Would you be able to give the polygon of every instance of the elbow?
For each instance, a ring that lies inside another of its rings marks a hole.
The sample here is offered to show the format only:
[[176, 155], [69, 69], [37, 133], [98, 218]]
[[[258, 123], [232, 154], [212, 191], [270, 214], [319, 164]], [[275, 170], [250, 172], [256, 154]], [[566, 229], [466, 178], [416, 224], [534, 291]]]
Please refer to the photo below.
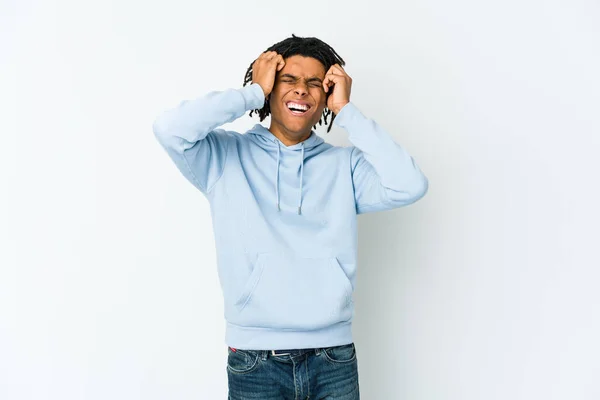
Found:
[[402, 184], [396, 189], [386, 188], [386, 200], [393, 208], [398, 207], [406, 206], [416, 202], [425, 196], [428, 191], [429, 185], [428, 179], [423, 174], [419, 174], [410, 181]]
[[163, 113], [156, 118], [153, 123], [152, 129], [155, 137], [161, 146], [165, 148], [170, 148], [177, 149], [180, 144], [177, 135], [173, 134], [176, 130], [168, 120], [166, 115]]
[[411, 204], [416, 202], [425, 196], [428, 191], [429, 185], [428, 179], [422, 174], [419, 174], [411, 183], [407, 184], [402, 192], [404, 195], [404, 200], [406, 205]]
[[182, 118], [180, 110], [188, 101], [184, 99], [177, 107], [165, 110], [158, 115], [153, 122], [153, 131], [155, 136], [161, 141], [167, 139], [171, 136], [173, 136], [175, 131], [180, 131], [182, 126]]
[[429, 183], [428, 178], [424, 175], [420, 173], [420, 178], [416, 179], [410, 192], [412, 196], [414, 202], [419, 200], [425, 196], [428, 191], [429, 187]]
[[154, 135], [158, 140], [162, 143], [167, 136], [168, 129], [167, 128], [162, 115], [159, 115], [154, 121], [152, 127]]

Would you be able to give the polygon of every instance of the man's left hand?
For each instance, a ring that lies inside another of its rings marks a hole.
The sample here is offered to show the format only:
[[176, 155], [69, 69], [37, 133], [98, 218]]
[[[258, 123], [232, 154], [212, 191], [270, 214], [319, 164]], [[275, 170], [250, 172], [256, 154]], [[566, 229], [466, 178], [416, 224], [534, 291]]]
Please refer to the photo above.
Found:
[[331, 66], [329, 70], [326, 74], [323, 83], [324, 90], [327, 94], [330, 90], [334, 90], [329, 96], [327, 100], [327, 108], [337, 115], [344, 106], [349, 103], [349, 99], [351, 90], [352, 79], [350, 77], [339, 64], [336, 64]]

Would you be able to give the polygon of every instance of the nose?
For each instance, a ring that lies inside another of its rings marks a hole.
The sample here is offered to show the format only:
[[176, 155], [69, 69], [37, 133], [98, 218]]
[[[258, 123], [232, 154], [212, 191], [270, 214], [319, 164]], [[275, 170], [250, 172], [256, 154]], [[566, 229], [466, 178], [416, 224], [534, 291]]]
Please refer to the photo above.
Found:
[[298, 83], [295, 87], [294, 91], [296, 95], [302, 96], [306, 95], [308, 92], [306, 85], [302, 83]]

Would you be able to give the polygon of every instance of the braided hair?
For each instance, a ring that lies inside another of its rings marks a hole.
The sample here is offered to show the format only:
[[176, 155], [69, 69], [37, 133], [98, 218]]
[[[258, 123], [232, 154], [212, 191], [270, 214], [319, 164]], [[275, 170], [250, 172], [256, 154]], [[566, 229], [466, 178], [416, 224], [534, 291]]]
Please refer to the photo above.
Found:
[[[336, 52], [333, 48], [321, 40], [314, 37], [309, 37], [303, 38], [292, 34], [292, 36], [269, 47], [265, 52], [271, 51], [275, 51], [285, 59], [292, 56], [297, 55], [314, 58], [321, 62], [327, 72], [332, 65], [337, 64], [344, 66], [345, 62]], [[271, 113], [269, 101], [265, 101], [263, 108], [250, 111], [250, 117], [255, 111], [259, 116], [261, 122]], [[325, 107], [322, 117], [318, 123], [328, 125], [327, 119], [331, 114], [331, 119], [327, 131], [328, 133], [331, 129], [335, 115], [332, 111]], [[252, 62], [246, 72], [243, 87], [252, 82]], [[330, 90], [326, 95], [326, 103], [329, 96], [333, 91]]]

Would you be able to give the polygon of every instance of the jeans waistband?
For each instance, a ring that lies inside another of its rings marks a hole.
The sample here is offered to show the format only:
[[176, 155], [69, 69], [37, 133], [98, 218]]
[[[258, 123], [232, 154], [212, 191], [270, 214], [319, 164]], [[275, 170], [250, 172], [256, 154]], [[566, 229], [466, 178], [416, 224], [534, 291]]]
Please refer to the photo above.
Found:
[[[343, 344], [335, 346], [316, 348], [291, 349], [265, 350], [241, 350], [244, 351], [250, 351], [259, 355], [262, 359], [266, 359], [268, 357], [278, 356], [283, 357], [297, 357], [309, 353], [314, 353], [318, 355], [324, 350], [330, 348], [344, 346]], [[237, 352], [237, 349], [230, 348], [232, 350]]]
[[267, 350], [268, 354], [269, 355], [273, 356], [282, 355], [299, 356], [307, 353], [311, 353], [315, 352], [321, 349], [317, 348], [309, 348], [305, 349], [295, 349], [273, 350]]

